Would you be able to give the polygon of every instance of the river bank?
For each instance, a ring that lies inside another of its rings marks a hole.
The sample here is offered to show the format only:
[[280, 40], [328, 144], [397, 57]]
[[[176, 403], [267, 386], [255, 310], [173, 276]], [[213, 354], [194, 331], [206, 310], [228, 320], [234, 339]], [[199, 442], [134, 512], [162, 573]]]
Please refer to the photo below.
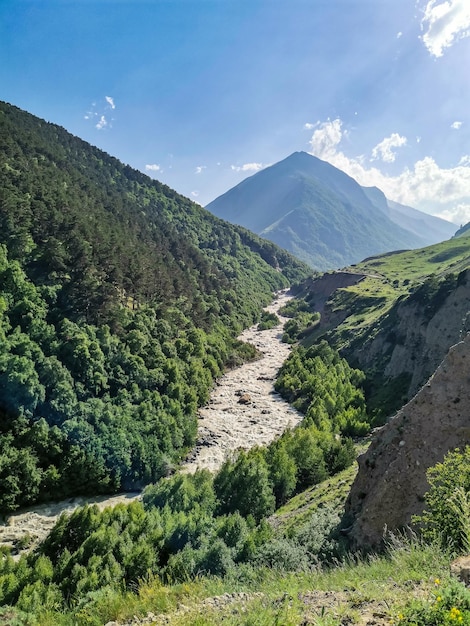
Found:
[[303, 417], [275, 392], [274, 384], [278, 370], [289, 355], [290, 345], [282, 343], [283, 325], [289, 319], [278, 314], [280, 310], [291, 298], [285, 290], [279, 293], [276, 298], [266, 310], [279, 316], [280, 322], [278, 326], [272, 329], [259, 331], [256, 325], [246, 329], [238, 339], [254, 345], [262, 355], [260, 359], [243, 365], [226, 373], [217, 383], [212, 393], [209, 404], [199, 410], [198, 437], [194, 451], [183, 466], [181, 470], [192, 472], [199, 468], [205, 468], [215, 472], [228, 456], [239, 448], [248, 449], [255, 446], [268, 444], [285, 430], [296, 425]]

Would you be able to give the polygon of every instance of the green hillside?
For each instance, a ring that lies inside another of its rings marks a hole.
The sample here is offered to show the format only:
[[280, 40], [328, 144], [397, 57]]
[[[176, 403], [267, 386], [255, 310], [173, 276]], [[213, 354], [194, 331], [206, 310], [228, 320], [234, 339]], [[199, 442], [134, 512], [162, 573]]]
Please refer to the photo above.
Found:
[[[400, 360], [431, 361], [411, 332], [426, 330], [438, 315], [450, 323], [439, 331], [450, 341], [467, 327], [470, 245], [468, 234], [428, 248], [370, 258], [349, 269], [354, 285], [334, 289], [335, 273], [311, 277], [307, 267], [270, 242], [219, 219], [174, 192], [56, 127], [6, 104], [0, 104], [0, 510], [4, 514], [26, 504], [76, 495], [144, 487], [142, 501], [101, 510], [87, 506], [61, 517], [45, 540], [28, 553], [29, 535], [15, 541], [14, 554], [4, 545], [0, 560], [0, 623], [33, 626], [54, 626], [153, 623], [157, 624], [334, 625], [340, 624], [413, 625], [470, 623], [470, 597], [464, 586], [449, 577], [450, 554], [441, 545], [426, 545], [412, 537], [391, 536], [382, 556], [349, 554], [344, 504], [356, 472], [355, 458], [368, 444], [350, 439], [364, 434], [407, 394], [408, 373], [385, 377], [396, 346], [400, 346]], [[190, 475], [172, 471], [195, 441], [197, 405], [207, 402], [212, 384], [225, 368], [256, 356], [254, 349], [234, 339], [243, 327], [261, 319], [261, 309], [275, 290], [297, 281], [299, 297], [287, 305], [286, 339], [297, 344], [282, 368], [276, 386], [306, 417], [297, 428], [287, 431], [267, 447], [238, 452], [214, 475], [202, 470]], [[315, 301], [322, 302], [321, 315], [315, 312]], [[437, 512], [447, 518], [445, 505]]]
[[[342, 624], [362, 624], [416, 626], [451, 624], [450, 617], [470, 616], [470, 594], [463, 584], [452, 579], [449, 572], [450, 555], [435, 544], [427, 545], [414, 538], [391, 536], [383, 555], [347, 555], [333, 532], [356, 470], [351, 467], [288, 502], [270, 521], [255, 527], [253, 521], [236, 514], [217, 518], [214, 524], [205, 514], [209, 503], [206, 477], [201, 474], [191, 490], [187, 489], [189, 481], [181, 479], [178, 490], [166, 489], [171, 508], [156, 509], [151, 503], [124, 505], [99, 513], [94, 506], [78, 510], [69, 518], [63, 517], [37, 552], [16, 562], [6, 555], [0, 563], [1, 623], [23, 626], [71, 626], [77, 624], [100, 626], [112, 622], [125, 626], [140, 623], [205, 626], [223, 624], [238, 626], [304, 625], [335, 626]], [[164, 564], [166, 575], [157, 577], [152, 571], [158, 561]]]
[[[308, 310], [316, 311], [316, 303], [326, 301], [322, 307], [321, 320], [298, 332], [302, 347], [296, 348], [282, 370], [288, 372], [293, 368], [298, 372], [307, 365], [310, 352], [321, 338], [338, 350], [352, 366], [360, 368], [366, 374], [364, 383], [369, 416], [376, 424], [402, 406], [432, 374], [452, 344], [459, 341], [463, 333], [470, 331], [469, 300], [470, 237], [467, 232], [458, 237], [418, 250], [396, 252], [368, 258], [338, 274], [331, 273], [305, 281], [301, 294], [304, 298]], [[277, 387], [286, 398], [290, 397], [289, 386], [282, 381], [282, 371]], [[304, 383], [296, 388], [298, 396], [308, 395], [308, 385]], [[343, 288], [345, 274], [355, 278], [354, 284]], [[325, 296], [325, 285], [329, 285]]]
[[[347, 301], [349, 316], [342, 329], [354, 328], [356, 333], [362, 326], [366, 326], [379, 317], [383, 316], [387, 309], [400, 298], [409, 296], [427, 280], [440, 281], [450, 274], [457, 274], [470, 267], [470, 240], [467, 235], [420, 249], [387, 254], [364, 260], [352, 267], [353, 271], [365, 275], [364, 280], [354, 286], [346, 288], [344, 293], [335, 294], [334, 307], [343, 305], [343, 301]], [[380, 307], [375, 305], [380, 302]]]
[[177, 193], [55, 126], [2, 102], [0, 106], [0, 459], [0, 511], [8, 511], [27, 503], [79, 494], [137, 488], [169, 472], [195, 441], [197, 406], [206, 401], [211, 385], [224, 367], [254, 356], [252, 351], [234, 341], [241, 329], [259, 319], [260, 311], [276, 290], [309, 273], [306, 267], [282, 250], [243, 229], [229, 225]]

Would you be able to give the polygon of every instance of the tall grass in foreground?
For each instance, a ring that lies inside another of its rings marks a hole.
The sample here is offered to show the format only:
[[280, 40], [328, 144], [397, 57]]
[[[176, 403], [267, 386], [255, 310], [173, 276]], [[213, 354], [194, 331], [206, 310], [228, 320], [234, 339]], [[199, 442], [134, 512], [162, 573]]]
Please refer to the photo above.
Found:
[[[399, 539], [395, 538], [384, 555], [352, 556], [326, 569], [307, 572], [289, 572], [247, 565], [236, 567], [225, 578], [203, 577], [167, 587], [158, 579], [142, 580], [134, 593], [103, 589], [90, 595], [84, 602], [69, 613], [55, 613], [51, 611], [35, 615], [21, 615], [9, 610], [7, 619], [0, 617], [0, 623], [20, 626], [75, 626], [80, 625], [101, 626], [109, 621], [124, 623], [135, 615], [146, 616], [150, 611], [155, 615], [155, 624], [169, 623], [173, 626], [203, 626], [223, 624], [229, 626], [260, 626], [314, 624], [321, 626], [359, 623], [360, 615], [366, 612], [379, 616], [385, 624], [393, 620], [404, 625], [415, 623], [411, 621], [403, 621], [411, 608], [421, 601], [424, 607], [435, 590], [437, 579], [442, 590], [449, 586], [448, 556], [437, 547], [422, 544], [416, 540]], [[454, 611], [452, 615], [461, 616]], [[450, 616], [450, 607], [446, 615]], [[450, 622], [432, 622], [437, 624]]]

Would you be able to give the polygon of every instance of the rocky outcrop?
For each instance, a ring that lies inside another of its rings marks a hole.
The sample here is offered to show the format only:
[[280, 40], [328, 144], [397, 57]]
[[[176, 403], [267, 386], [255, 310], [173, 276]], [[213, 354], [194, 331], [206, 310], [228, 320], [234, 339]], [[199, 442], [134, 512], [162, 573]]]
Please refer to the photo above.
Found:
[[346, 512], [353, 521], [349, 535], [357, 547], [376, 547], [381, 543], [385, 529], [395, 530], [410, 524], [412, 515], [421, 513], [423, 509], [423, 497], [428, 488], [426, 473], [428, 468], [442, 461], [447, 451], [470, 444], [470, 334], [465, 339], [452, 347], [430, 380], [398, 414], [376, 433], [367, 452], [359, 458], [359, 471], [347, 501]]
[[465, 555], [457, 558], [453, 560], [450, 564], [450, 571], [451, 575], [455, 577], [465, 584], [466, 586], [470, 586], [470, 555]]
[[336, 290], [354, 285], [364, 279], [366, 275], [362, 273], [348, 272], [344, 271], [326, 272], [318, 277], [314, 278], [309, 281], [305, 281], [305, 286], [311, 294], [314, 294], [314, 300], [313, 305], [316, 311], [323, 314], [325, 305], [328, 300]]

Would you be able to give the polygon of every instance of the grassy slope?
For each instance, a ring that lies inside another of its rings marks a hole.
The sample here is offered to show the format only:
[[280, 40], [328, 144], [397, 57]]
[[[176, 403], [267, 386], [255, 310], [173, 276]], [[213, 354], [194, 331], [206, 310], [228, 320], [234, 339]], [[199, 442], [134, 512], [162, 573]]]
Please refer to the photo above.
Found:
[[[405, 605], [417, 598], [435, 601], [436, 579], [443, 585], [449, 580], [448, 556], [439, 553], [437, 549], [394, 538], [386, 555], [348, 561], [323, 572], [287, 574], [270, 570], [240, 571], [237, 576], [225, 580], [205, 578], [171, 588], [148, 585], [141, 589], [142, 597], [151, 596], [151, 601], [140, 605], [140, 610], [154, 611], [158, 604], [170, 620], [155, 623], [170, 623], [175, 626], [222, 624], [232, 625], [313, 624], [320, 626], [373, 623], [378, 625], [394, 623]], [[370, 274], [365, 280], [354, 286], [339, 290], [334, 299], [335, 306], [349, 306], [351, 313], [337, 332], [345, 338], [353, 329], [368, 328], [386, 312], [400, 296], [405, 295], [431, 275], [444, 276], [450, 272], [457, 273], [469, 267], [470, 263], [470, 235], [422, 249], [387, 255], [367, 260], [355, 266], [353, 270]], [[349, 468], [336, 476], [298, 495], [276, 512], [271, 521], [281, 533], [302, 524], [318, 508], [325, 506], [342, 507], [355, 473], [355, 468]], [[221, 594], [229, 594], [222, 602]], [[239, 592], [249, 592], [244, 596]]]
[[312, 487], [297, 495], [290, 500], [283, 506], [277, 510], [270, 520], [271, 524], [280, 532], [286, 532], [303, 524], [308, 521], [309, 517], [320, 508], [327, 507], [332, 507], [338, 510], [342, 510], [346, 499], [357, 472], [357, 463], [349, 467], [319, 484]]
[[[103, 595], [92, 614], [85, 609], [78, 617], [80, 624], [103, 624], [115, 619], [120, 624], [131, 624], [135, 615], [144, 617], [150, 612], [154, 615], [151, 623], [178, 626], [204, 626], [224, 624], [228, 626], [284, 626], [314, 624], [318, 626], [334, 626], [342, 624], [373, 624], [380, 626], [393, 623], [404, 605], [415, 598], [431, 598], [435, 586], [434, 581], [437, 577], [444, 583], [448, 578], [446, 558], [431, 549], [406, 544], [392, 550], [388, 556], [371, 558], [366, 561], [351, 561], [325, 572], [297, 573], [287, 574], [269, 570], [259, 570], [248, 580], [234, 578], [225, 580], [204, 578], [168, 588], [155, 581], [142, 583], [138, 595]], [[57, 617], [50, 615], [50, 622], [45, 615], [40, 623], [44, 626], [58, 624]], [[75, 623], [67, 620], [63, 624]]]
[[463, 236], [420, 249], [387, 254], [367, 259], [353, 266], [354, 272], [367, 274], [366, 278], [355, 285], [337, 290], [331, 300], [332, 311], [346, 309], [350, 315], [335, 329], [321, 328], [308, 338], [305, 343], [311, 343], [328, 330], [332, 330], [334, 343], [340, 348], [348, 344], [352, 337], [356, 338], [363, 333], [370, 332], [371, 327], [383, 316], [400, 297], [405, 297], [427, 278], [433, 275], [442, 277], [450, 273], [457, 273], [470, 267], [470, 231]]

